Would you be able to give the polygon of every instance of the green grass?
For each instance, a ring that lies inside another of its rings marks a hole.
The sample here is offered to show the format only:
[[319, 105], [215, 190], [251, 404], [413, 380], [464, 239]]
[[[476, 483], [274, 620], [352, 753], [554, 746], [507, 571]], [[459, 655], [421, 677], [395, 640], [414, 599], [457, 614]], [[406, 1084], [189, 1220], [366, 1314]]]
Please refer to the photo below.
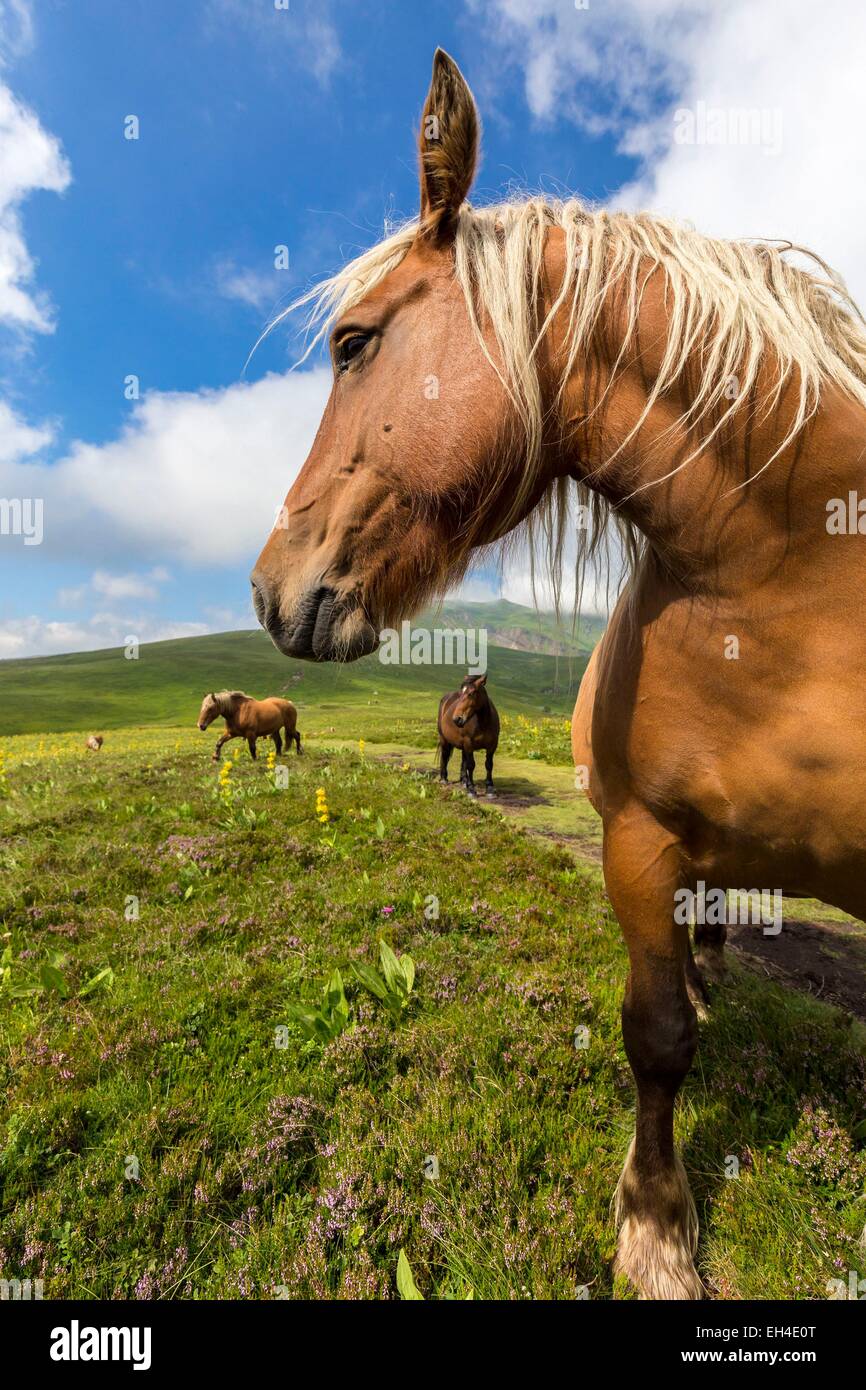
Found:
[[[494, 809], [355, 749], [312, 743], [305, 758], [288, 757], [285, 790], [243, 751], [221, 795], [202, 735], [164, 728], [116, 732], [99, 755], [84, 754], [79, 734], [4, 739], [0, 896], [4, 992], [0, 1000], [0, 1078], [6, 1099], [0, 1130], [0, 1277], [42, 1277], [49, 1297], [395, 1297], [398, 1250], [404, 1248], [425, 1297], [573, 1298], [579, 1284], [602, 1300], [613, 1295], [611, 1197], [633, 1124], [633, 1089], [618, 1026], [626, 963], [619, 930], [593, 871], [516, 830]], [[863, 1265], [854, 1242], [864, 1224], [864, 1056], [848, 1017], [740, 971], [716, 998], [678, 1113], [678, 1134], [703, 1223], [698, 1265], [719, 1297], [825, 1297], [827, 1280]], [[398, 1023], [353, 979], [352, 962], [376, 964], [380, 936], [417, 965], [412, 1001]], [[318, 1002], [334, 966], [344, 972], [350, 1027], [327, 1046], [302, 1040], [288, 1006]], [[316, 820], [316, 789], [324, 788], [329, 823]], [[728, 1154], [742, 1163], [738, 1180], [724, 1178]], [[424, 1178], [426, 1156], [438, 1157], [439, 1179]], [[591, 1029], [585, 1051], [572, 1043], [578, 1025]], [[137, 921], [124, 916], [131, 894], [141, 902]], [[438, 897], [438, 918], [424, 916], [431, 895]]]
[[[341, 723], [347, 707], [353, 711], [354, 728], [340, 731], [371, 739], [406, 738], [434, 725], [440, 696], [458, 687], [466, 668], [443, 666], [387, 666], [374, 655], [346, 667], [289, 660], [277, 651], [262, 631], [242, 631], [141, 645], [138, 659], [125, 659], [123, 649], [0, 662], [0, 701], [4, 710], [3, 730], [6, 734], [79, 730], [103, 730], [142, 724], [194, 725], [204, 693], [217, 688], [244, 689], [255, 696], [286, 695], [298, 705], [302, 730], [312, 722], [323, 729]], [[570, 714], [587, 657], [563, 658], [490, 646], [488, 666], [491, 692], [517, 715]]]

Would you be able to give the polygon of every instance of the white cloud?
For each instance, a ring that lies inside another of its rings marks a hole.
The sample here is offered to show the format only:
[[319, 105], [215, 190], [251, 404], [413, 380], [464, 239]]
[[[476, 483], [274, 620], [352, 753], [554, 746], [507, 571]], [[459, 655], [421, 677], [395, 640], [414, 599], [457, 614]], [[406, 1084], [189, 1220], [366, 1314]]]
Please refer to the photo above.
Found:
[[[552, 612], [555, 606], [553, 590], [540, 574], [536, 574], [534, 589], [532, 573], [524, 557], [508, 565], [501, 577], [479, 572], [472, 573], [447, 596], [467, 602], [489, 602], [503, 599], [545, 612]], [[609, 606], [606, 597], [606, 580], [597, 574], [587, 572], [581, 603], [581, 612], [587, 615], [607, 615], [616, 598], [614, 574], [611, 582]], [[563, 578], [559, 601], [560, 613], [569, 619], [574, 606], [575, 590], [572, 564], [566, 559], [563, 565]]]
[[35, 114], [18, 101], [7, 86], [0, 84], [0, 323], [25, 332], [49, 332], [53, 328], [50, 307], [45, 298], [32, 284], [36, 268], [24, 240], [20, 209], [21, 203], [35, 190], [63, 191], [70, 182], [69, 168], [56, 138], [44, 130]]
[[232, 258], [225, 258], [217, 261], [214, 267], [214, 280], [217, 291], [222, 297], [240, 302], [260, 312], [272, 308], [285, 290], [284, 273], [272, 269], [268, 272], [238, 265]]
[[467, 0], [467, 7], [489, 38], [491, 61], [501, 74], [503, 60], [523, 70], [526, 102], [534, 117], [543, 123], [566, 117], [592, 132], [614, 130], [657, 105], [659, 92], [675, 86], [686, 66], [690, 31], [701, 18], [712, 11], [715, 0], [618, 0], [615, 13], [607, 5], [591, 3], [584, 10], [562, 0]]
[[207, 22], [211, 28], [218, 22], [242, 26], [267, 52], [272, 62], [282, 62], [286, 53], [295, 58], [299, 66], [310, 71], [320, 85], [326, 87], [343, 56], [337, 30], [331, 18], [329, 0], [316, 0], [315, 5], [300, 6], [293, 1], [279, 8], [272, 3], [252, 6], [248, 0], [213, 0], [208, 7]]
[[76, 587], [62, 588], [58, 593], [58, 601], [65, 607], [81, 606], [92, 594], [113, 600], [135, 599], [153, 601], [159, 597], [159, 587], [171, 578], [169, 572], [160, 566], [146, 573], [113, 574], [103, 570], [95, 571], [88, 582]]
[[133, 574], [116, 575], [99, 570], [93, 574], [91, 582], [93, 589], [96, 593], [113, 600], [131, 598], [155, 600], [159, 592], [158, 586], [168, 578], [167, 572], [160, 568], [145, 576]]
[[140, 614], [125, 615], [108, 612], [99, 612], [80, 622], [48, 620], [36, 615], [4, 620], [0, 626], [0, 659], [6, 659], [100, 649], [123, 646], [129, 637], [136, 636], [141, 643], [201, 635], [213, 629], [206, 623], [174, 621], [149, 618]]
[[825, 0], [818, 25], [811, 0], [786, 0], [784, 25], [772, 10], [741, 1], [718, 7], [700, 44], [695, 46], [690, 71], [675, 106], [689, 109], [756, 110], [767, 114], [768, 130], [778, 118], [782, 146], [772, 154], [772, 137], [764, 144], [674, 144], [671, 119], [650, 123], [640, 133], [654, 151], [647, 172], [620, 196], [624, 206], [647, 206], [693, 220], [700, 228], [721, 236], [787, 238], [811, 248], [842, 273], [857, 297], [866, 301], [866, 185], [857, 170], [863, 170], [862, 133], [866, 125], [866, 83], [863, 79], [863, 55], [866, 50], [866, 9], [838, 0]]
[[252, 609], [252, 605], [248, 602], [246, 607], [226, 605], [204, 605], [203, 612], [214, 630], [222, 632], [246, 629], [257, 631], [259, 626]]
[[34, 29], [31, 9], [28, 0], [0, 0], [0, 65], [5, 65], [30, 49], [33, 41]]
[[6, 402], [0, 401], [0, 463], [9, 463], [31, 457], [50, 445], [54, 437], [54, 428], [45, 423], [38, 426], [30, 425], [19, 416]]
[[[528, 106], [538, 120], [567, 118], [590, 130], [617, 130], [623, 151], [639, 155], [645, 164], [639, 179], [613, 199], [614, 204], [674, 214], [715, 235], [790, 239], [809, 246], [842, 273], [861, 300], [866, 297], [866, 184], [860, 176], [866, 109], [863, 54], [866, 49], [866, 9], [847, 0], [823, 0], [818, 21], [813, 0], [786, 0], [783, 5], [756, 5], [753, 0], [621, 0], [614, 12], [600, 4], [581, 11], [559, 0], [467, 0], [471, 10], [487, 19], [494, 42], [494, 62], [506, 60], [523, 68]], [[675, 140], [675, 112], [699, 104], [728, 113], [747, 109], [781, 115], [782, 149], [773, 155], [760, 144], [682, 144]]]
[[129, 423], [117, 439], [101, 445], [78, 442], [55, 465], [0, 460], [0, 496], [44, 498], [44, 550], [51, 559], [73, 559], [107, 568], [120, 560], [140, 559], [145, 563], [166, 559], [196, 567], [252, 563], [267, 538], [277, 511], [312, 445], [330, 387], [331, 371], [318, 367], [310, 371], [267, 376], [260, 381], [193, 393], [150, 393], [134, 406]]

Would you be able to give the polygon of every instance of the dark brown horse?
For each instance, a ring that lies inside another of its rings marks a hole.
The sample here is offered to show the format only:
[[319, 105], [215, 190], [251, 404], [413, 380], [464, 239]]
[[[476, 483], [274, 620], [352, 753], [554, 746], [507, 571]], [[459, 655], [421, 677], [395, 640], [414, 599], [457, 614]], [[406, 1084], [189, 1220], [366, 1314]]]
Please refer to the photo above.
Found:
[[224, 717], [226, 730], [218, 739], [213, 756], [213, 761], [219, 761], [222, 747], [228, 741], [236, 737], [244, 738], [248, 744], [252, 758], [256, 759], [256, 738], [269, 736], [273, 739], [278, 756], [282, 750], [281, 729], [286, 731], [286, 748], [294, 740], [298, 754], [302, 752], [300, 736], [297, 730], [297, 709], [291, 701], [272, 696], [260, 702], [240, 691], [210, 692], [204, 697], [197, 722], [198, 728], [203, 731], [218, 717]]
[[[477, 160], [478, 124], [473, 98], [453, 60], [437, 51], [420, 136], [420, 215], [308, 296], [331, 348], [334, 382], [318, 435], [252, 575], [257, 613], [278, 647], [290, 656], [326, 661], [358, 657], [467, 570], [474, 552], [527, 523], [557, 586], [574, 497], [592, 512], [593, 526], [575, 531], [579, 555], [618, 525], [628, 566], [628, 584], [580, 696], [574, 749], [603, 820], [605, 882], [628, 946], [630, 969], [623, 1006], [623, 1038], [637, 1089], [636, 1129], [617, 1190], [618, 1268], [649, 1298], [700, 1298], [696, 1209], [674, 1141], [674, 1105], [698, 1043], [687, 902], [706, 889], [751, 888], [804, 894], [866, 917], [866, 626], [861, 619], [866, 566], [863, 442], [866, 437], [866, 330], [838, 278], [791, 261], [784, 246], [714, 239], [666, 218], [535, 197], [476, 208], [466, 203]], [[709, 962], [721, 956], [723, 927], [702, 931], [701, 956]]]
[[448, 782], [447, 771], [452, 751], [456, 748], [461, 749], [461, 769], [460, 782], [470, 795], [477, 795], [474, 783], [475, 751], [485, 750], [486, 795], [492, 797], [494, 793], [493, 778], [493, 762], [498, 743], [500, 728], [499, 716], [486, 688], [487, 675], [466, 677], [458, 691], [441, 697], [438, 715], [438, 725], [441, 781]]

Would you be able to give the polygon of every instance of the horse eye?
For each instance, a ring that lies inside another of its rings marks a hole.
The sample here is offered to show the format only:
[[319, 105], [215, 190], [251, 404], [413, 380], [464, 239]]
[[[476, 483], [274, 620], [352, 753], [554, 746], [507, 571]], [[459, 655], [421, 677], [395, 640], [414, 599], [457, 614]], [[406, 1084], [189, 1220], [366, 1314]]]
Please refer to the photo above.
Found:
[[360, 334], [352, 334], [340, 342], [337, 349], [338, 370], [342, 373], [346, 371], [351, 361], [358, 357], [365, 347], [369, 339], [368, 335]]

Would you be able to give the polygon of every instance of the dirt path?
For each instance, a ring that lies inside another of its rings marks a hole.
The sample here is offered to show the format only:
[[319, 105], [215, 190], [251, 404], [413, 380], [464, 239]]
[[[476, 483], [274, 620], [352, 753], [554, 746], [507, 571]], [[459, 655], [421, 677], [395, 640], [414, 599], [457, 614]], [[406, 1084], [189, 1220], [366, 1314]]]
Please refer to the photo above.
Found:
[[[728, 943], [733, 954], [743, 965], [843, 1009], [866, 1023], [866, 924], [818, 901], [785, 899], [782, 932], [765, 936], [760, 926], [736, 926], [729, 928]], [[588, 870], [601, 875], [601, 824], [585, 797], [575, 789], [572, 769], [502, 755], [495, 760], [496, 796], [485, 802], [525, 832], [561, 846]], [[408, 763], [416, 770], [435, 776], [433, 751], [378, 744], [369, 746], [370, 753], [389, 762]], [[461, 793], [452, 778], [455, 795]]]

